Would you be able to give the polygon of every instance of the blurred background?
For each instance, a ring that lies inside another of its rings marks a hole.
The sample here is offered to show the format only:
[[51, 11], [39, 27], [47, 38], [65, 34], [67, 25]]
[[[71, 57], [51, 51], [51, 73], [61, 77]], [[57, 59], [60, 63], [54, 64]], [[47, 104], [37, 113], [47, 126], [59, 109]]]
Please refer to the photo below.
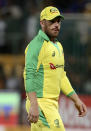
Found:
[[67, 129], [67, 131], [91, 131], [91, 0], [0, 0], [0, 131], [30, 131], [27, 121], [27, 114], [25, 110], [25, 101], [26, 97], [25, 92], [23, 79], [24, 59], [24, 52], [27, 45], [33, 38], [37, 33], [40, 28], [39, 20], [39, 16], [40, 12], [44, 7], [52, 5], [57, 7], [63, 15], [64, 15], [65, 19], [62, 23], [61, 30], [58, 39], [62, 44], [64, 49], [65, 61], [65, 69], [72, 85], [74, 89], [85, 103], [88, 109], [88, 113], [86, 117], [82, 118], [78, 118], [77, 113], [74, 108], [73, 103], [63, 96], [59, 99], [60, 107], [60, 114], [62, 115], [65, 126]]

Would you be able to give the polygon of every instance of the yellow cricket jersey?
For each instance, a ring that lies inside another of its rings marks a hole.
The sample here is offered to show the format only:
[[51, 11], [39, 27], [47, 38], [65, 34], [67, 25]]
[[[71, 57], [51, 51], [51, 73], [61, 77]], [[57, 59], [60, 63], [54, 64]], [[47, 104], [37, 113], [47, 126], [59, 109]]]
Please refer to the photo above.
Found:
[[30, 92], [36, 92], [37, 96], [37, 98], [47, 98], [58, 99], [61, 90], [65, 95], [69, 96], [75, 93], [75, 92], [71, 86], [71, 85], [68, 79], [64, 70], [64, 56], [63, 49], [61, 43], [59, 43], [56, 39], [56, 43], [53, 43], [48, 37], [41, 29], [38, 34], [28, 45], [25, 51], [25, 66], [24, 75], [25, 85], [25, 89], [27, 93]]

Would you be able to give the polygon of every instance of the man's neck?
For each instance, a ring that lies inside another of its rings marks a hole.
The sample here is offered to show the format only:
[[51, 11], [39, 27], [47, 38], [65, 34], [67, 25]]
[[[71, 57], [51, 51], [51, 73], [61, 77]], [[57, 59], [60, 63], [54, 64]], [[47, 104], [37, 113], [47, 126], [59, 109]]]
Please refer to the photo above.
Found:
[[54, 43], [56, 43], [55, 38], [50, 38], [50, 42], [51, 41]]
[[45, 30], [42, 29], [43, 32], [49, 37], [50, 41], [53, 41], [51, 42], [56, 43], [55, 39], [57, 38], [53, 37], [52, 37], [48, 35], [45, 31]]
[[56, 43], [56, 40], [55, 39], [57, 38], [53, 37], [52, 37], [47, 34], [51, 42], [52, 41], [54, 43]]

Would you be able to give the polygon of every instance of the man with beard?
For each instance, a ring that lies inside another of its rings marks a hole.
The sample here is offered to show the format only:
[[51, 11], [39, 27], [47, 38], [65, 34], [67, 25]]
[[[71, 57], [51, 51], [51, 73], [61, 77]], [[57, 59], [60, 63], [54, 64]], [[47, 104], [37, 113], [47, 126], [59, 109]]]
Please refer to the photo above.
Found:
[[58, 110], [58, 102], [59, 96], [61, 91], [73, 101], [79, 113], [79, 116], [82, 117], [86, 115], [87, 110], [85, 104], [81, 101], [76, 93], [73, 89], [68, 79], [64, 70], [64, 56], [63, 49], [61, 44], [56, 38], [58, 35], [60, 30], [61, 24], [61, 20], [65, 18], [60, 14], [59, 10], [55, 7], [50, 6], [43, 9], [40, 15], [40, 21], [41, 29], [37, 35], [28, 45], [25, 51], [25, 68], [24, 72], [25, 88], [27, 97], [26, 104], [26, 109], [28, 113], [28, 120], [31, 124], [31, 131], [65, 131], [64, 126], [59, 113]]

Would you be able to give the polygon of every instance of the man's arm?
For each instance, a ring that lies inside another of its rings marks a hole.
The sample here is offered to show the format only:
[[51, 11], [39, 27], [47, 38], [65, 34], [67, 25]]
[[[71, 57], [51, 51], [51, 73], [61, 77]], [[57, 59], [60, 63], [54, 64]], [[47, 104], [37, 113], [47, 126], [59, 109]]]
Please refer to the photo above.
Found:
[[66, 72], [64, 72], [64, 75], [62, 79], [61, 78], [60, 87], [62, 92], [67, 96], [74, 102], [75, 106], [79, 113], [79, 116], [82, 117], [86, 115], [87, 111], [86, 105], [82, 102], [72, 87], [69, 80], [66, 75]]
[[25, 63], [24, 78], [25, 90], [28, 98], [30, 102], [30, 108], [28, 112], [28, 121], [32, 123], [36, 123], [38, 120], [39, 116], [38, 105], [37, 99], [37, 95], [36, 91], [37, 93], [36, 86], [37, 86], [35, 82], [35, 76], [37, 68], [37, 60], [35, 62], [35, 58], [36, 58], [36, 60], [38, 56], [33, 53], [36, 52], [34, 46], [35, 45], [31, 46], [31, 44], [29, 44], [25, 51]]
[[82, 117], [86, 115], [87, 114], [87, 110], [86, 106], [81, 100], [75, 92], [74, 94], [72, 94], [69, 98], [74, 102], [75, 106], [79, 113], [79, 117]]
[[37, 122], [39, 117], [38, 104], [36, 94], [35, 92], [29, 92], [31, 93], [27, 93], [27, 94], [29, 101], [30, 99], [31, 105], [28, 116], [28, 121], [32, 123], [36, 123]]

